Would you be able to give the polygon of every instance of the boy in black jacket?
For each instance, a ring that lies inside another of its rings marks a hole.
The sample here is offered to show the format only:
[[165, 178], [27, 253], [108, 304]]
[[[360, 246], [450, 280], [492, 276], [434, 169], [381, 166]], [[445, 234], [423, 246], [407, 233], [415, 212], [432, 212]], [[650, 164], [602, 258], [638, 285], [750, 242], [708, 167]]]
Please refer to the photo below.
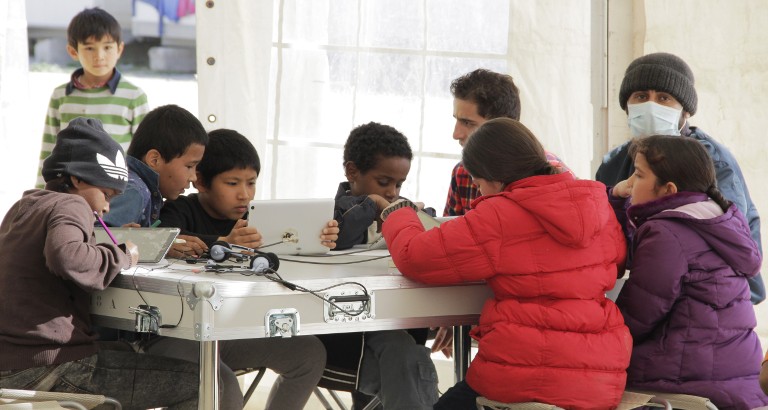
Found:
[[[328, 364], [322, 385], [330, 387], [361, 392], [367, 395], [378, 396], [385, 409], [431, 409], [438, 397], [436, 371], [430, 356], [430, 350], [424, 346], [427, 336], [427, 329], [413, 329], [327, 335], [320, 336], [328, 353]], [[398, 198], [402, 186], [409, 172], [412, 158], [412, 151], [405, 136], [392, 127], [372, 122], [352, 129], [344, 148], [344, 167], [347, 181], [340, 183], [336, 197], [334, 217], [339, 223], [338, 250], [375, 241], [380, 236], [379, 217], [381, 211]]]
[[[196, 249], [207, 249], [217, 240], [252, 248], [261, 246], [261, 236], [255, 227], [248, 227], [246, 217], [249, 202], [254, 198], [256, 181], [260, 170], [260, 160], [254, 147], [245, 137], [233, 130], [222, 129], [209, 132], [209, 141], [202, 159], [198, 165], [195, 186], [199, 193], [183, 196], [165, 203], [160, 214], [161, 225], [181, 228], [186, 244], [175, 244], [170, 256], [180, 257]], [[283, 410], [303, 408], [320, 378], [325, 362], [325, 350], [317, 338], [312, 335], [278, 339], [248, 339], [223, 341], [219, 343], [222, 361], [229, 369], [222, 369], [223, 387], [232, 395], [239, 386], [231, 370], [264, 367], [270, 368], [280, 376], [273, 386], [266, 408]], [[161, 341], [148, 346], [147, 352], [197, 361], [199, 343], [193, 341], [180, 349], [176, 340], [171, 344]], [[325, 240], [332, 248], [338, 231], [335, 221], [331, 221], [318, 240]]]

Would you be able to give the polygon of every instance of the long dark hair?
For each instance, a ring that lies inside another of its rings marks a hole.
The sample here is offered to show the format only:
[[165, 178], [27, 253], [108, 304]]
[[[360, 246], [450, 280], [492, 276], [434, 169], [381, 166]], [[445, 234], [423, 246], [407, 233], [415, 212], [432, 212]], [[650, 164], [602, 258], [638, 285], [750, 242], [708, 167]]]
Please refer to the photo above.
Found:
[[462, 153], [462, 161], [464, 166], [473, 177], [508, 184], [535, 175], [544, 175], [553, 174], [557, 172], [548, 162], [543, 147], [531, 131], [518, 121], [507, 118], [498, 118], [486, 122], [475, 131], [464, 146]]
[[657, 178], [657, 186], [661, 186], [669, 182], [674, 183], [679, 191], [696, 192], [704, 193], [717, 203], [724, 212], [728, 209], [731, 203], [725, 199], [717, 187], [716, 174], [713, 161], [709, 154], [701, 143], [691, 138], [673, 136], [656, 135], [633, 140], [629, 150], [629, 154], [633, 160], [638, 153], [644, 154], [651, 170]]

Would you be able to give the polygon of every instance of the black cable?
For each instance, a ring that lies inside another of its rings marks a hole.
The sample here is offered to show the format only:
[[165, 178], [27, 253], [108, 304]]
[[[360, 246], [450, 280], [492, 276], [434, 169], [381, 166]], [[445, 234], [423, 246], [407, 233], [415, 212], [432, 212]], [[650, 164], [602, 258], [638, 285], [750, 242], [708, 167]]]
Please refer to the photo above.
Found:
[[[320, 258], [339, 257], [347, 255], [353, 255], [370, 251], [373, 249], [363, 248], [365, 249], [360, 249], [352, 251], [347, 252], [337, 251], [333, 251], [331, 249], [328, 253], [322, 254], [318, 254], [306, 255], [315, 258]], [[389, 254], [383, 257], [391, 256]], [[380, 258], [379, 256], [375, 258]]]
[[[362, 263], [372, 261], [378, 260], [391, 257], [388, 255], [383, 255], [385, 256], [380, 256], [357, 260], [353, 261], [339, 262], [328, 262], [330, 263], [297, 259], [293, 259], [281, 257], [281, 261], [285, 261], [297, 263], [313, 264], [318, 265], [342, 265]], [[341, 254], [339, 256], [343, 255], [347, 255], [351, 253]], [[334, 255], [328, 255], [331, 256], [336, 256]]]
[[265, 248], [267, 248], [269, 247], [278, 245], [284, 243], [284, 241], [280, 240], [282, 241], [280, 241], [265, 245], [261, 245], [258, 249], [257, 247], [258, 250]]
[[[332, 285], [328, 287], [314, 290], [306, 288], [291, 282], [285, 280], [274, 270], [268, 268], [268, 272], [262, 274], [262, 276], [269, 280], [280, 284], [292, 291], [297, 291], [310, 294], [326, 302], [343, 313], [349, 316], [358, 316], [364, 313], [369, 306], [370, 295], [366, 287], [361, 283], [353, 281], [347, 281]], [[355, 313], [348, 311], [332, 301], [317, 293], [325, 291], [345, 285], [351, 285], [357, 285], [363, 292], [365, 296], [368, 300], [362, 302], [362, 307], [361, 311]], [[243, 270], [229, 269], [225, 272], [217, 270], [210, 270], [215, 273], [235, 273], [246, 276], [251, 276], [257, 273], [249, 269], [241, 269]], [[277, 277], [269, 276], [273, 275]]]
[[[280, 276], [278, 272], [269, 268], [267, 273], [259, 273], [241, 266], [214, 265], [214, 269], [206, 266], [206, 272], [221, 273], [233, 272], [245, 276], [251, 276], [259, 274], [272, 281], [281, 284], [290, 290], [302, 292], [310, 294], [328, 303], [339, 311], [349, 316], [358, 316], [365, 312], [369, 306], [370, 296], [367, 289], [364, 285], [358, 282], [349, 281], [333, 285], [326, 288], [313, 290], [295, 284], [285, 280]], [[359, 286], [368, 300], [362, 302], [362, 307], [361, 311], [355, 313], [348, 311], [332, 301], [317, 293], [323, 292], [337, 287], [350, 284]], [[149, 312], [150, 321], [154, 323], [158, 328], [167, 329], [172, 329], [178, 327], [183, 319], [184, 311], [184, 298], [181, 288], [180, 280], [177, 284], [177, 292], [180, 298], [181, 309], [179, 319], [175, 325], [164, 324], [160, 325], [157, 316]], [[353, 261], [328, 263], [294, 259], [281, 258], [281, 260], [298, 263], [303, 263], [321, 265], [343, 265], [360, 263], [377, 260], [389, 257], [389, 255], [382, 256]], [[140, 291], [135, 278], [139, 266], [136, 265], [131, 276], [134, 289], [146, 306], [152, 307]], [[368, 251], [366, 250], [357, 251], [340, 254], [323, 256], [337, 256], [348, 255]], [[159, 268], [166, 268], [170, 266], [175, 262], [172, 262]], [[283, 242], [278, 242], [273, 244], [260, 247], [262, 248], [275, 245]], [[186, 259], [174, 258], [177, 263]], [[158, 268], [147, 269], [150, 272]], [[269, 274], [277, 276], [272, 278]]]
[[[177, 284], [177, 292], [180, 298], [180, 306], [181, 304], [180, 316], [176, 324], [172, 325], [165, 324], [161, 325], [156, 315], [152, 314], [151, 310], [147, 313], [150, 318], [150, 322], [154, 321], [154, 323], [158, 328], [169, 329], [178, 327], [183, 319], [184, 309], [184, 297], [180, 288], [180, 280]], [[143, 302], [148, 308], [152, 307], [140, 291], [135, 279], [139, 266], [135, 266], [131, 275], [132, 281], [135, 290]], [[142, 268], [145, 269], [149, 272], [151, 272], [158, 268]], [[159, 268], [167, 268], [172, 264], [168, 264]]]

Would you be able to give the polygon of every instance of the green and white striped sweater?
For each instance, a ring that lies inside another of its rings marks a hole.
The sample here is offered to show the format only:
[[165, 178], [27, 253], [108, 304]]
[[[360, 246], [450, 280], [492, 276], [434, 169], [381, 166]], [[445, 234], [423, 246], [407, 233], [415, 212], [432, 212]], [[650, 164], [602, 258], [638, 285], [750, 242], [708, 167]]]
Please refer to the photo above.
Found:
[[[67, 127], [70, 121], [77, 117], [85, 116], [97, 119], [101, 121], [106, 131], [126, 150], [136, 129], [140, 122], [149, 111], [147, 96], [141, 89], [123, 78], [116, 72], [112, 80], [102, 88], [84, 90], [73, 87], [71, 81], [55, 88], [50, 99], [44, 130], [39, 163], [37, 187], [42, 189], [45, 184], [41, 174], [44, 159], [48, 157], [53, 149], [58, 132]], [[114, 95], [111, 91], [110, 84], [117, 80]], [[67, 95], [68, 88], [72, 91]]]

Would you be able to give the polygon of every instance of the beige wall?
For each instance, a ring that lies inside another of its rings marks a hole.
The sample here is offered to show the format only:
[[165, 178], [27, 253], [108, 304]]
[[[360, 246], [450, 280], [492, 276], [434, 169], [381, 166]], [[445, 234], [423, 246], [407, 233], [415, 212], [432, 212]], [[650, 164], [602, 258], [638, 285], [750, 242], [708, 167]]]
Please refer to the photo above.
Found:
[[[609, 146], [616, 146], [629, 138], [625, 114], [618, 105], [618, 91], [624, 71], [631, 60], [643, 54], [660, 51], [670, 52], [683, 58], [691, 67], [696, 78], [696, 87], [699, 99], [697, 114], [691, 118], [690, 123], [699, 127], [729, 148], [737, 158], [744, 174], [752, 197], [763, 217], [762, 224], [764, 251], [768, 229], [768, 190], [764, 189], [763, 179], [768, 175], [768, 146], [766, 142], [768, 79], [768, 0], [674, 0], [608, 0], [609, 8], [609, 72], [608, 76], [609, 88]], [[757, 307], [759, 332], [764, 338], [768, 336], [768, 301]], [[768, 264], [763, 263], [763, 272], [765, 277]]]

